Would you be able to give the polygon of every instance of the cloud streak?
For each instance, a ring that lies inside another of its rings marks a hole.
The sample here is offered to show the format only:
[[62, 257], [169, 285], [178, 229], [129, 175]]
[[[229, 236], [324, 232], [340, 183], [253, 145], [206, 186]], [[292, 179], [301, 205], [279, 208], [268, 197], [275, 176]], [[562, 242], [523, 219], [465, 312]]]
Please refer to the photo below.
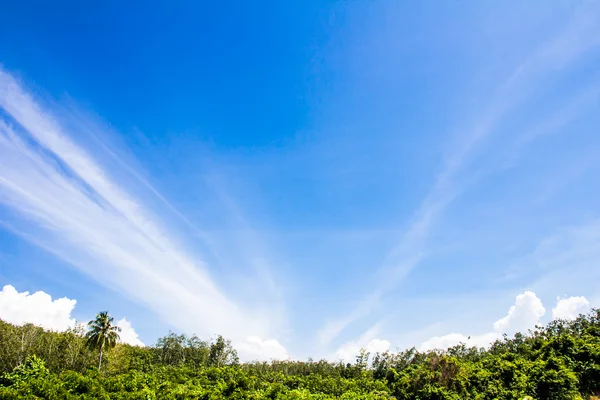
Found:
[[57, 118], [44, 108], [7, 72], [0, 68], [0, 106], [4, 113], [0, 122], [0, 202], [18, 213], [28, 225], [29, 239], [53, 252], [102, 284], [123, 293], [153, 310], [167, 322], [185, 331], [208, 335], [221, 333], [241, 342], [248, 336], [269, 337], [271, 333], [267, 313], [249, 309], [230, 299], [209, 274], [202, 260], [192, 260], [164, 229], [162, 221], [121, 185], [112, 178], [107, 170], [88, 152], [73, 142], [78, 132], [68, 132], [57, 122]]
[[[523, 63], [518, 66], [500, 87], [495, 98], [469, 133], [463, 139], [457, 150], [451, 154], [427, 196], [416, 213], [416, 217], [397, 247], [388, 256], [384, 270], [389, 271], [393, 278], [393, 282], [404, 276], [422, 260], [426, 240], [434, 224], [447, 207], [464, 188], [456, 184], [455, 178], [468, 164], [478, 147], [495, 132], [495, 127], [510, 110], [517, 107], [534, 92], [538, 85], [544, 82], [553, 73], [573, 63], [589, 50], [600, 45], [600, 31], [597, 27], [600, 20], [600, 8], [597, 3], [591, 3], [584, 9], [580, 9], [576, 15], [559, 34], [532, 53]], [[553, 124], [544, 126], [533, 134], [526, 135], [526, 142], [531, 142], [534, 138], [552, 130], [557, 125], [562, 125], [572, 119], [591, 102], [598, 100], [598, 87], [593, 90], [589, 89], [573, 104], [580, 107], [575, 111], [571, 106], [563, 119], [553, 120]]]
[[[533, 96], [546, 83], [567, 67], [573, 64], [591, 50], [600, 46], [600, 2], [588, 2], [577, 10], [569, 22], [552, 38], [532, 52], [499, 86], [490, 103], [469, 131], [461, 139], [459, 145], [449, 156], [430, 190], [415, 213], [412, 222], [397, 245], [388, 255], [380, 270], [379, 285], [360, 304], [356, 310], [340, 318], [328, 321], [318, 334], [320, 344], [327, 344], [338, 336], [348, 325], [370, 313], [383, 296], [393, 290], [408, 273], [420, 264], [427, 254], [427, 242], [431, 231], [446, 209], [465, 188], [457, 179], [475, 157], [486, 142], [494, 134], [499, 123], [513, 110]], [[553, 124], [548, 123], [528, 134], [524, 134], [519, 146], [523, 147], [538, 137], [573, 119], [598, 98], [598, 86], [591, 89], [587, 89], [567, 110], [561, 118], [552, 118]]]

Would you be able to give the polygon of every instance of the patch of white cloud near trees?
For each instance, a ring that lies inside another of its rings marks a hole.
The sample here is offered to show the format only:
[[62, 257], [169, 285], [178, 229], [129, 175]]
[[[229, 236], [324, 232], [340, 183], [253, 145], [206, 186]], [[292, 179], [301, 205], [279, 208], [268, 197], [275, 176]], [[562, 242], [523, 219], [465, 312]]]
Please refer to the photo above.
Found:
[[[418, 350], [423, 351], [435, 349], [445, 349], [461, 343], [471, 346], [480, 347], [485, 347], [505, 334], [511, 336], [518, 332], [525, 333], [539, 324], [541, 319], [545, 315], [546, 310], [541, 301], [534, 292], [526, 291], [516, 297], [515, 304], [511, 306], [506, 316], [494, 322], [492, 331], [481, 334], [469, 336], [459, 333], [454, 333], [434, 337], [421, 344]], [[552, 319], [560, 319], [571, 320], [576, 318], [579, 314], [584, 313], [589, 309], [589, 301], [583, 296], [578, 297], [558, 298], [555, 306], [552, 310]]]
[[[77, 301], [73, 299], [69, 299], [65, 297], [53, 300], [50, 295], [42, 291], [38, 291], [31, 294], [27, 291], [23, 292], [19, 292], [11, 285], [5, 285], [0, 293], [0, 318], [10, 323], [17, 325], [21, 325], [29, 323], [39, 326], [45, 329], [59, 332], [69, 329], [75, 328], [78, 323], [71, 315]], [[136, 346], [143, 346], [144, 344], [141, 340], [129, 321], [123, 317], [115, 324], [121, 328], [120, 337], [120, 342]]]
[[[63, 331], [75, 327], [79, 323], [71, 316], [77, 301], [65, 297], [52, 300], [50, 295], [42, 291], [32, 293], [19, 291], [11, 285], [5, 285], [0, 293], [0, 318], [15, 325], [30, 323], [54, 331]], [[491, 331], [476, 335], [468, 335], [461, 333], [452, 333], [441, 336], [435, 336], [424, 342], [418, 347], [419, 351], [448, 348], [464, 342], [467, 346], [486, 347], [505, 334], [512, 335], [518, 332], [524, 333], [538, 325], [547, 310], [533, 291], [526, 291], [516, 297], [514, 305], [509, 308], [507, 315], [494, 322]], [[262, 340], [257, 337], [250, 337], [244, 342], [236, 343], [239, 351], [249, 359], [288, 359], [289, 355], [284, 346], [275, 340]], [[358, 340], [345, 343], [335, 353], [332, 358], [349, 362], [354, 360], [362, 348], [371, 353], [389, 351], [391, 343], [387, 340], [374, 337], [374, 331], [366, 333]], [[572, 320], [589, 309], [590, 303], [583, 295], [563, 298], [558, 298], [551, 315], [553, 319]], [[116, 324], [121, 328], [120, 342], [137, 346], [144, 346], [130, 321], [123, 317]]]

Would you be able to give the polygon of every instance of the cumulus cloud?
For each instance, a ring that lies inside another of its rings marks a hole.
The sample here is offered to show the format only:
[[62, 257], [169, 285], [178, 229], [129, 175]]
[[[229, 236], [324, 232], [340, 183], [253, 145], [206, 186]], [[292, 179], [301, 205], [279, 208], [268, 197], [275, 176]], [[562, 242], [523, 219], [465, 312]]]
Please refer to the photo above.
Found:
[[290, 359], [290, 357], [285, 347], [276, 340], [272, 339], [263, 340], [255, 336], [251, 336], [245, 340], [234, 343], [235, 346], [241, 358], [241, 359], [249, 361], [259, 361], [282, 360]]
[[346, 362], [350, 362], [354, 361], [356, 357], [360, 352], [363, 349], [372, 354], [377, 353], [381, 353], [389, 350], [390, 346], [390, 342], [389, 341], [377, 338], [373, 338], [364, 345], [362, 345], [357, 342], [349, 342], [345, 344], [338, 349], [335, 354], [337, 359]]
[[506, 316], [496, 321], [493, 325], [493, 330], [484, 334], [468, 336], [458, 333], [452, 333], [447, 335], [434, 337], [422, 343], [418, 351], [426, 351], [436, 349], [445, 349], [464, 342], [467, 346], [484, 347], [489, 345], [504, 334], [512, 335], [517, 332], [524, 332], [535, 327], [546, 312], [541, 301], [534, 292], [526, 291], [515, 298], [515, 304], [511, 306]]
[[116, 325], [121, 328], [121, 332], [119, 334], [120, 338], [120, 342], [131, 345], [136, 346], [144, 346], [144, 343], [139, 339], [139, 335], [132, 326], [130, 321], [125, 318], [123, 318], [117, 321]]
[[465, 343], [469, 346], [473, 346], [478, 348], [487, 346], [501, 336], [496, 332], [485, 333], [487, 334], [468, 336], [458, 333], [454, 333], [442, 336], [433, 337], [422, 343], [418, 351], [426, 351], [436, 349], [446, 349], [457, 345], [461, 343]]
[[363, 349], [370, 353], [380, 353], [389, 350], [390, 346], [390, 341], [379, 338], [380, 330], [380, 324], [376, 324], [364, 332], [356, 340], [348, 341], [339, 347], [332, 358], [336, 360], [340, 360], [346, 362], [353, 362], [362, 349]]
[[505, 333], [511, 335], [517, 332], [524, 331], [534, 327], [545, 313], [545, 309], [540, 299], [532, 291], [526, 291], [516, 297], [515, 305], [511, 306], [507, 315], [494, 323], [494, 330], [498, 332]]
[[5, 285], [0, 293], [0, 318], [12, 324], [19, 325], [30, 323], [37, 325], [49, 330], [62, 331], [75, 326], [76, 321], [71, 317], [71, 313], [75, 307], [76, 301], [65, 297], [53, 300], [51, 296], [45, 292], [39, 291], [32, 294], [28, 292], [18, 292], [12, 285]]
[[558, 298], [556, 306], [552, 310], [552, 318], [557, 319], [572, 320], [578, 317], [579, 315], [588, 311], [590, 304], [588, 300], [583, 296], [573, 296], [575, 297], [563, 298], [565, 299]]
[[[42, 291], [38, 291], [32, 294], [28, 292], [19, 292], [11, 285], [5, 285], [0, 293], [0, 319], [16, 325], [22, 325], [27, 323], [31, 323], [46, 329], [60, 332], [76, 326], [78, 322], [70, 316], [77, 302], [78, 301], [64, 297], [53, 300], [50, 295]], [[120, 342], [138, 346], [144, 346], [137, 333], [128, 319], [122, 318], [115, 324], [121, 328], [120, 337]]]
[[367, 344], [366, 349], [368, 352], [375, 353], [380, 353], [389, 350], [390, 346], [390, 342], [386, 340], [378, 339], [373, 339]]

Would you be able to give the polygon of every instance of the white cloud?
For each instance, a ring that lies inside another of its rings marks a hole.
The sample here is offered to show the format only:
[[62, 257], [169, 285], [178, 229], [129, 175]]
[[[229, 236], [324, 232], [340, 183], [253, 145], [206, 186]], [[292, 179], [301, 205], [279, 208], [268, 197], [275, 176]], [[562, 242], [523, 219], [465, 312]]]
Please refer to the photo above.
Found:
[[495, 332], [491, 332], [486, 334], [469, 336], [457, 333], [454, 333], [442, 336], [434, 337], [422, 343], [418, 351], [426, 351], [436, 349], [446, 349], [462, 343], [479, 348], [487, 346], [501, 336]]
[[368, 329], [357, 339], [352, 341], [349, 341], [340, 346], [331, 359], [336, 360], [340, 360], [346, 362], [353, 362], [362, 349], [363, 349], [372, 354], [389, 350], [390, 346], [390, 341], [379, 338], [378, 336], [380, 332], [380, 324], [376, 324]]
[[131, 345], [136, 346], [144, 346], [144, 343], [139, 339], [139, 335], [132, 326], [130, 321], [125, 318], [123, 318], [117, 321], [116, 325], [121, 328], [121, 332], [119, 334], [120, 338], [120, 342]]
[[[11, 285], [5, 285], [0, 293], [0, 319], [16, 325], [22, 325], [27, 323], [31, 323], [48, 330], [59, 331], [64, 331], [77, 325], [76, 320], [70, 316], [77, 302], [75, 299], [69, 299], [65, 297], [53, 300], [50, 295], [42, 291], [38, 291], [32, 294], [28, 292], [19, 292]], [[137, 346], [144, 346], [135, 330], [132, 326], [130, 321], [123, 317], [115, 324], [121, 328], [120, 337], [121, 342]], [[85, 325], [81, 325], [85, 329]]]
[[75, 306], [76, 300], [66, 298], [61, 298], [53, 300], [51, 296], [45, 292], [39, 291], [32, 294], [28, 292], [18, 292], [12, 285], [5, 285], [0, 293], [0, 318], [12, 324], [19, 325], [30, 323], [37, 325], [49, 330], [62, 331], [75, 326], [75, 319], [71, 318], [71, 313]]
[[368, 352], [377, 353], [385, 352], [385, 351], [389, 350], [390, 346], [390, 342], [386, 340], [378, 339], [373, 339], [367, 344], [366, 349]]
[[523, 332], [534, 327], [545, 313], [545, 309], [540, 299], [532, 291], [527, 291], [516, 297], [515, 305], [511, 306], [509, 310], [508, 315], [494, 323], [494, 329], [498, 332], [505, 333], [511, 335], [517, 332]]
[[447, 335], [434, 337], [422, 343], [418, 351], [426, 351], [436, 349], [445, 349], [456, 345], [463, 342], [469, 346], [482, 347], [486, 347], [504, 334], [512, 335], [517, 332], [525, 332], [530, 329], [534, 328], [545, 314], [545, 309], [540, 299], [530, 290], [516, 296], [515, 305], [511, 306], [506, 316], [496, 321], [493, 325], [493, 331], [478, 335], [469, 336], [458, 333], [452, 333]]
[[0, 118], [0, 203], [10, 208], [23, 218], [15, 223], [26, 224], [27, 239], [42, 247], [75, 266], [102, 284], [114, 289], [147, 306], [168, 322], [182, 330], [208, 336], [219, 333], [234, 339], [242, 339], [250, 335], [270, 337], [270, 313], [259, 310], [251, 310], [247, 304], [233, 302], [208, 274], [207, 267], [202, 260], [192, 260], [164, 228], [163, 221], [130, 192], [127, 185], [117, 182], [93, 155], [76, 144], [70, 139], [78, 136], [78, 131], [67, 131], [57, 121], [57, 117], [46, 110], [7, 73], [0, 68], [0, 106], [8, 117]]
[[377, 353], [382, 353], [389, 350], [390, 346], [390, 342], [389, 341], [377, 338], [369, 340], [365, 345], [361, 345], [356, 342], [349, 342], [345, 344], [338, 349], [335, 354], [337, 360], [341, 360], [345, 362], [351, 362], [355, 360], [356, 356], [360, 354], [361, 348], [372, 354]]
[[272, 339], [263, 340], [255, 336], [251, 336], [245, 340], [234, 343], [234, 346], [238, 352], [241, 359], [247, 361], [259, 361], [282, 360], [290, 359], [290, 357], [285, 347], [276, 340]]
[[571, 320], [576, 319], [579, 315], [588, 311], [590, 304], [588, 300], [583, 296], [573, 296], [575, 297], [563, 298], [565, 299], [558, 298], [556, 306], [552, 310], [552, 319], [558, 319]]

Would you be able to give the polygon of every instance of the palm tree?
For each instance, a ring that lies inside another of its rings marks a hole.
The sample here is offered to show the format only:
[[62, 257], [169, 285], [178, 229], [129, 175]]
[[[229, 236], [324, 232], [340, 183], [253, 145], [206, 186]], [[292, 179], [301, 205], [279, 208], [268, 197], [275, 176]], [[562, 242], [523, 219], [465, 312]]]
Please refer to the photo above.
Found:
[[86, 334], [87, 344], [90, 349], [99, 351], [99, 359], [98, 370], [100, 370], [103, 356], [103, 351], [115, 347], [119, 338], [118, 332], [120, 332], [121, 328], [113, 324], [114, 318], [109, 315], [107, 310], [97, 314], [96, 318], [88, 323], [88, 331]]

